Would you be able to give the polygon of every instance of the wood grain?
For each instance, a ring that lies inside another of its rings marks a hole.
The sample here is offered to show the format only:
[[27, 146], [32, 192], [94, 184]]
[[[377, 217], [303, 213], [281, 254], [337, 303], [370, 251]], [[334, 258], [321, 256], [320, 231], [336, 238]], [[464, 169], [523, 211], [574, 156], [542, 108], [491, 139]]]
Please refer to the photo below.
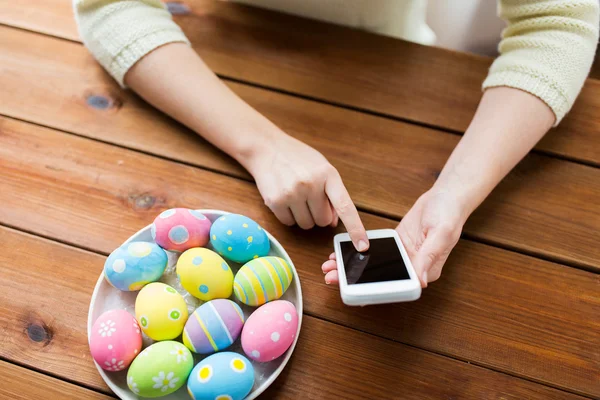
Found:
[[[293, 358], [285, 373], [264, 397], [269, 398], [340, 398], [349, 399], [384, 398], [387, 390], [399, 394], [403, 388], [410, 387], [411, 391], [404, 398], [433, 398], [454, 397], [478, 399], [483, 398], [580, 398], [529, 382], [474, 366], [332, 324], [306, 315], [302, 334]], [[0, 279], [8, 290], [0, 293], [0, 298], [12, 311], [0, 309], [0, 321], [8, 328], [7, 337], [12, 339], [2, 351], [2, 356], [85, 384], [103, 391], [107, 390], [95, 368], [87, 349], [86, 325], [89, 296], [102, 269], [104, 257], [8, 229], [0, 227], [0, 254], [23, 254], [18, 259], [0, 256], [0, 265], [5, 272]], [[43, 344], [34, 341], [26, 332], [32, 331], [29, 324], [24, 330], [25, 320], [31, 320], [32, 313], [38, 314], [40, 330], [49, 333]], [[8, 386], [14, 390], [26, 384], [26, 378]], [[81, 299], [80, 293], [86, 293], [85, 299]], [[59, 387], [69, 393], [64, 384]], [[38, 385], [44, 390], [47, 385]], [[4, 368], [0, 362], [0, 373]], [[14, 314], [20, 317], [15, 321]]]
[[77, 26], [74, 18], [72, 1], [68, 0], [32, 0], [15, 7], [15, 3], [9, 0], [0, 0], [0, 23], [75, 41], [80, 41], [77, 30]]
[[[347, 308], [340, 303], [338, 290], [324, 285], [319, 266], [331, 251], [332, 230], [325, 229], [308, 232], [282, 227], [263, 205], [255, 186], [250, 183], [116, 147], [3, 118], [0, 127], [0, 170], [4, 172], [0, 184], [0, 223], [107, 254], [138, 229], [147, 224], [163, 209], [178, 206], [219, 209], [241, 212], [258, 221], [276, 236], [292, 257], [302, 278], [306, 313], [370, 333], [582, 394], [600, 396], [600, 324], [599, 275], [562, 266], [476, 243], [462, 240], [449, 259], [441, 280], [426, 290], [422, 299], [416, 303], [366, 308]], [[396, 222], [362, 213], [365, 223], [372, 228], [392, 228]]]
[[101, 399], [108, 400], [113, 398], [55, 378], [0, 360], [0, 375], [2, 378], [2, 385], [0, 385], [0, 399], [15, 400], [48, 399], [74, 400], [89, 399]]
[[[239, 165], [191, 132], [151, 108], [130, 93], [120, 90], [80, 45], [17, 30], [0, 27], [0, 81], [0, 86], [7, 95], [0, 98], [0, 113], [210, 169], [249, 179], [247, 174]], [[459, 138], [438, 131], [232, 83], [231, 87], [243, 98], [292, 135], [321, 151], [340, 171], [354, 200], [361, 208], [399, 218], [407, 212], [417, 198], [432, 185]], [[600, 203], [600, 170], [538, 155], [531, 155], [497, 188], [466, 225], [465, 232], [473, 238], [593, 270], [600, 270], [600, 247], [596, 246], [600, 229], [600, 218], [596, 205]]]
[[[182, 4], [190, 10], [188, 14], [175, 16], [197, 50], [213, 70], [222, 75], [335, 103], [461, 132], [468, 126], [481, 95], [481, 84], [493, 59], [425, 46], [337, 26], [220, 1], [208, 0], [190, 0]], [[600, 81], [589, 79], [572, 111], [557, 129], [552, 130], [538, 145], [536, 149], [600, 166], [600, 136], [596, 135], [600, 128]], [[0, 22], [78, 41], [69, 0], [34, 0], [15, 8], [10, 0], [0, 0]]]

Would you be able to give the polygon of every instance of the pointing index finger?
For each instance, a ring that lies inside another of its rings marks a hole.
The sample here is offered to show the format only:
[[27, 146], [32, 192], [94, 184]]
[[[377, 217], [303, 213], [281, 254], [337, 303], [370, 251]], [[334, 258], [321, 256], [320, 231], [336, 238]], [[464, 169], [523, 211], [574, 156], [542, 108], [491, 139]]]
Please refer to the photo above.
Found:
[[325, 187], [325, 191], [340, 220], [342, 221], [347, 230], [356, 249], [361, 252], [366, 251], [369, 247], [368, 237], [355, 205], [352, 201], [348, 192], [343, 183], [339, 174], [336, 170], [327, 179]]

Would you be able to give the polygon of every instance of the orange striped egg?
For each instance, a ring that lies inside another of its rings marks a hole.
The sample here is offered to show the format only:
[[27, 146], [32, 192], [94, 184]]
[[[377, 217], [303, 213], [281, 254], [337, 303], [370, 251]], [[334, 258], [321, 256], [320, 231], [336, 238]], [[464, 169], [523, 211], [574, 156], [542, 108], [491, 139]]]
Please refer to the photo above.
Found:
[[285, 292], [291, 284], [293, 277], [293, 272], [291, 268], [285, 260], [278, 257], [269, 256], [255, 259], [250, 261], [240, 268], [234, 279], [234, 292], [237, 299], [244, 304], [251, 306], [259, 306], [266, 303], [280, 298]]

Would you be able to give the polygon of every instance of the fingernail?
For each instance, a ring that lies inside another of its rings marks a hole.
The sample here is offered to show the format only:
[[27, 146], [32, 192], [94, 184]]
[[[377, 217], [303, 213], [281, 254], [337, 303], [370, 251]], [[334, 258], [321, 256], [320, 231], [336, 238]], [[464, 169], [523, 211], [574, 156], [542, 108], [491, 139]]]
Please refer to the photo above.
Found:
[[367, 250], [368, 249], [368, 245], [364, 240], [360, 240], [358, 243], [358, 248], [357, 248], [359, 252], [362, 252]]
[[326, 285], [330, 285], [331, 282], [327, 280], [325, 280]]
[[424, 271], [423, 274], [423, 279], [425, 283], [428, 283], [428, 275], [427, 271]]

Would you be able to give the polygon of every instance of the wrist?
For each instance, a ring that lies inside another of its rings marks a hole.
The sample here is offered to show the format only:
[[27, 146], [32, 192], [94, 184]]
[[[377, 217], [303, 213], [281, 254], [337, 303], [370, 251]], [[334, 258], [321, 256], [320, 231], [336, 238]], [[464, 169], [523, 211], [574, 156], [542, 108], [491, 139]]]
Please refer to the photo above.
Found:
[[277, 143], [286, 135], [275, 127], [275, 129], [265, 129], [256, 131], [252, 131], [246, 135], [247, 139], [239, 142], [239, 147], [232, 156], [255, 178], [266, 165], [270, 164], [276, 152]]
[[454, 173], [441, 175], [429, 191], [436, 196], [442, 196], [446, 198], [448, 203], [453, 205], [459, 214], [463, 224], [485, 198], [487, 195], [480, 186], [459, 176]]

